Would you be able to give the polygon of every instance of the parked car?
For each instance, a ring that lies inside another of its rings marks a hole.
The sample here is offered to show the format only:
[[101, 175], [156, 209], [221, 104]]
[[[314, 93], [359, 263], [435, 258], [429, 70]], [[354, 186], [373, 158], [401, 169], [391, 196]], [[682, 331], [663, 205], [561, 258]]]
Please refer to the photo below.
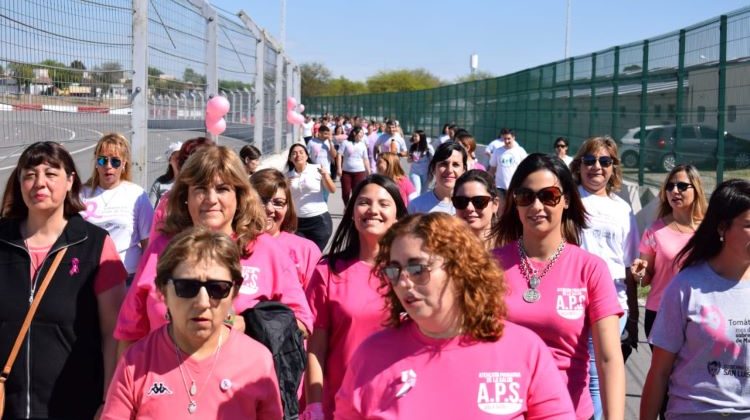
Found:
[[[625, 134], [619, 139], [620, 159], [623, 165], [628, 168], [633, 168], [638, 167], [639, 161], [638, 162], [641, 127], [635, 127], [627, 130]], [[660, 125], [649, 125], [645, 127], [645, 135], [647, 136], [653, 129], [663, 127]]]
[[[698, 124], [686, 124], [681, 126], [681, 137], [679, 143], [675, 149], [676, 133], [676, 125], [670, 125], [654, 126], [647, 135], [645, 142], [645, 167], [653, 170], [664, 171], [670, 171], [677, 163], [689, 163], [701, 168], [715, 168], [718, 161], [717, 156], [717, 149], [718, 145], [716, 128]], [[725, 132], [724, 137], [724, 149], [725, 163], [728, 168], [743, 169], [750, 167], [750, 140], [740, 138]], [[640, 143], [625, 144], [621, 147], [620, 154], [623, 167], [637, 167], [639, 163]]]

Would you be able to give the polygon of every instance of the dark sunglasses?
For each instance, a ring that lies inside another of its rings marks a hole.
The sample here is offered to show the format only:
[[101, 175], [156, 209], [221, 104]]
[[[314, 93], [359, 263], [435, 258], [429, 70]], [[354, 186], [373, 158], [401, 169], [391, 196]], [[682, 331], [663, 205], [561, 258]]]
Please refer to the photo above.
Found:
[[463, 210], [467, 208], [470, 202], [474, 207], [475, 209], [480, 210], [485, 209], [493, 198], [489, 196], [473, 196], [475, 197], [458, 196], [452, 197], [452, 202], [454, 207], [459, 210]]
[[667, 182], [665, 185], [665, 191], [669, 192], [673, 191], [674, 187], [676, 186], [679, 192], [684, 192], [689, 188], [695, 187], [690, 183], [682, 182]]
[[564, 144], [558, 144], [554, 146], [556, 147], [554, 148], [559, 148], [557, 149], [563, 148], [567, 148], [568, 146]]
[[234, 285], [231, 281], [209, 279], [206, 281], [202, 281], [198, 279], [182, 278], [173, 278], [168, 280], [174, 285], [176, 295], [181, 298], [194, 298], [199, 292], [202, 287], [204, 286], [210, 298], [215, 299], [224, 299], [229, 295]]
[[122, 164], [122, 160], [119, 158], [103, 156], [98, 156], [96, 160], [96, 162], [97, 166], [102, 167], [106, 166], [109, 163], [111, 163], [111, 166], [116, 169], [120, 167]]
[[403, 267], [396, 265], [390, 265], [383, 268], [382, 272], [389, 281], [395, 286], [399, 281], [402, 271], [406, 271], [410, 280], [415, 284], [419, 285], [423, 285], [429, 282], [429, 278], [425, 279], [417, 280], [417, 277], [426, 272], [432, 271], [429, 264], [412, 263]]
[[562, 190], [555, 186], [550, 186], [535, 192], [533, 190], [526, 188], [519, 188], [514, 191], [513, 195], [517, 206], [528, 206], [534, 203], [534, 201], [538, 198], [543, 205], [550, 206], [554, 206], [558, 205], [563, 196]]
[[586, 155], [581, 158], [582, 163], [587, 166], [594, 166], [598, 160], [601, 167], [604, 168], [610, 167], [614, 162], [612, 158], [608, 156], [602, 156], [597, 159], [595, 156], [590, 155]]

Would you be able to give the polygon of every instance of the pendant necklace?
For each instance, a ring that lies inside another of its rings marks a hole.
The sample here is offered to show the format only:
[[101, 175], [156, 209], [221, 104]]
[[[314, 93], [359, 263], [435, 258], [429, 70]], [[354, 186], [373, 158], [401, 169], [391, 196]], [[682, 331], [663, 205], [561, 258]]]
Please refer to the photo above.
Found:
[[521, 273], [528, 283], [529, 288], [523, 293], [523, 300], [528, 303], [535, 303], [541, 298], [541, 294], [538, 289], [541, 283], [541, 279], [547, 274], [562, 252], [565, 247], [565, 241], [562, 241], [553, 254], [547, 261], [546, 265], [542, 270], [541, 274], [538, 273], [537, 269], [533, 267], [525, 250], [523, 244], [523, 237], [518, 238], [518, 249], [520, 260], [520, 269]]
[[183, 362], [180, 355], [180, 351], [177, 345], [176, 340], [172, 337], [178, 362], [178, 366], [185, 390], [188, 395], [189, 403], [187, 409], [188, 413], [191, 414], [195, 413], [197, 409], [197, 405], [196, 401], [199, 391], [205, 388], [206, 384], [211, 377], [218, 360], [219, 355], [222, 345], [223, 334], [224, 332], [222, 328], [214, 354], [214, 360], [208, 374], [204, 380], [200, 390], [199, 390], [194, 379], [190, 373], [189, 368], [186, 367], [191, 383], [189, 389], [187, 383], [183, 369]]

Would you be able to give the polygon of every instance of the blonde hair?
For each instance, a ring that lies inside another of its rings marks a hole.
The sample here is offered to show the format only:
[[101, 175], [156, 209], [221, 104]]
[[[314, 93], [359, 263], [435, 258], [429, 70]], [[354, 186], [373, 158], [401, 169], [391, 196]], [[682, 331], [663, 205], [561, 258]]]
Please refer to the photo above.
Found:
[[[94, 150], [94, 161], [101, 154], [104, 148], [108, 146], [114, 148], [120, 156], [122, 160], [123, 169], [121, 173], [120, 180], [131, 181], [131, 151], [129, 141], [122, 134], [116, 133], [108, 133], [99, 139]], [[99, 176], [95, 163], [92, 175], [84, 184], [92, 188], [99, 186]]]
[[407, 176], [400, 164], [400, 159], [398, 155], [394, 153], [390, 152], [385, 152], [378, 155], [378, 161], [383, 160], [387, 165], [386, 170], [381, 174], [397, 181]]
[[217, 177], [227, 184], [234, 186], [237, 203], [237, 208], [232, 221], [232, 228], [243, 257], [247, 257], [252, 253], [248, 246], [261, 234], [266, 230], [266, 214], [258, 194], [250, 184], [242, 162], [238, 155], [231, 149], [224, 146], [204, 146], [191, 155], [181, 169], [177, 178], [170, 192], [167, 215], [162, 231], [168, 235], [174, 235], [194, 225], [186, 204], [189, 186], [203, 186], [212, 184]]
[[579, 149], [570, 165], [570, 169], [577, 185], [581, 185], [581, 178], [580, 173], [583, 155], [592, 155], [601, 149], [605, 149], [609, 154], [613, 161], [612, 168], [612, 174], [606, 185], [606, 190], [607, 194], [619, 191], [622, 184], [622, 171], [619, 158], [617, 143], [609, 136], [601, 136], [597, 137], [592, 137], [586, 140]]
[[703, 219], [708, 206], [705, 193], [700, 175], [697, 169], [693, 165], [687, 164], [682, 164], [674, 167], [665, 178], [660, 189], [659, 194], [660, 203], [657, 217], [661, 219], [674, 212], [667, 197], [666, 184], [673, 176], [681, 172], [684, 172], [693, 186], [694, 192], [694, 199], [691, 205], [691, 222], [695, 223]]

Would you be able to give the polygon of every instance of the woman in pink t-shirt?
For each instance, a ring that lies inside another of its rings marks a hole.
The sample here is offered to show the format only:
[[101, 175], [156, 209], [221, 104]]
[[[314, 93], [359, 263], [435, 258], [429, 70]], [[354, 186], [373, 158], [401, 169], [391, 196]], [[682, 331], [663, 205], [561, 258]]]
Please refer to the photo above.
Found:
[[336, 398], [335, 419], [571, 419], [574, 413], [572, 403], [547, 347], [532, 331], [505, 320], [507, 311], [504, 302], [506, 287], [501, 271], [475, 235], [458, 219], [446, 214], [436, 213], [411, 215], [393, 226], [382, 240], [376, 263], [377, 270], [383, 273], [381, 288], [384, 292], [388, 328], [369, 337], [357, 350], [348, 365], [343, 384]]
[[468, 156], [467, 163], [467, 170], [479, 170], [486, 171], [486, 167], [479, 162], [476, 158], [475, 152], [477, 147], [475, 138], [471, 134], [467, 132], [463, 132], [456, 135], [456, 141], [464, 147], [467, 151]]
[[671, 280], [678, 272], [679, 262], [675, 262], [675, 257], [693, 235], [704, 216], [707, 206], [706, 198], [699, 172], [693, 165], [677, 165], [668, 175], [659, 192], [659, 207], [657, 220], [644, 232], [640, 247], [640, 257], [634, 261], [632, 268], [635, 278], [644, 286], [651, 285], [646, 302], [646, 309], [644, 325], [646, 336], [650, 334], [664, 291]]
[[379, 293], [380, 279], [373, 272], [373, 264], [379, 248], [379, 241], [390, 227], [399, 219], [406, 215], [406, 209], [396, 185], [390, 178], [376, 173], [367, 177], [355, 188], [332, 242], [331, 251], [318, 266], [306, 292], [315, 317], [314, 330], [308, 343], [308, 365], [305, 388], [307, 406], [302, 419], [331, 419], [334, 411], [334, 398], [343, 378], [345, 369], [356, 347], [372, 333], [381, 329], [385, 318], [382, 298]]
[[167, 305], [168, 324], [159, 328], [128, 349], [118, 365], [107, 396], [102, 419], [147, 419], [188, 418], [192, 415], [203, 419], [232, 418], [255, 419], [282, 419], [280, 394], [272, 356], [263, 345], [224, 324], [243, 281], [239, 249], [228, 235], [197, 226], [175, 236], [160, 257], [154, 282]]
[[240, 261], [244, 281], [234, 302], [234, 311], [239, 314], [263, 300], [274, 300], [286, 304], [294, 313], [303, 332], [312, 331], [312, 315], [299, 282], [297, 273], [286, 252], [275, 239], [266, 234], [266, 215], [258, 195], [250, 184], [239, 156], [232, 150], [223, 146], [207, 146], [194, 153], [183, 166], [170, 194], [168, 215], [160, 234], [150, 242], [120, 311], [114, 335], [120, 342], [120, 349], [145, 336], [165, 323], [166, 308], [154, 283], [158, 258], [174, 235], [193, 226], [198, 225], [233, 236], [242, 251]]
[[265, 207], [267, 228], [267, 233], [277, 239], [288, 247], [289, 255], [297, 270], [301, 285], [305, 288], [312, 276], [316, 266], [321, 256], [321, 251], [315, 243], [294, 233], [297, 228], [297, 218], [294, 210], [293, 201], [288, 179], [279, 170], [268, 168], [256, 172], [251, 178], [250, 182], [258, 193]]
[[604, 260], [579, 248], [582, 229], [586, 227], [586, 213], [571, 173], [560, 159], [535, 152], [522, 161], [513, 176], [509, 186], [506, 206], [495, 231], [499, 248], [494, 253], [503, 268], [511, 291], [506, 300], [509, 310], [509, 320], [528, 327], [537, 333], [551, 350], [576, 408], [576, 419], [589, 419], [594, 412], [588, 388], [588, 368], [589, 354], [587, 346], [589, 331], [593, 333], [594, 347], [602, 391], [604, 416], [608, 419], [623, 419], [625, 402], [625, 376], [623, 359], [620, 347], [619, 317], [624, 313], [618, 301], [613, 281]]
[[407, 207], [416, 190], [414, 186], [407, 176], [400, 163], [400, 157], [395, 153], [389, 152], [379, 153], [377, 160], [377, 173], [385, 176], [395, 181], [399, 189], [403, 202]]

